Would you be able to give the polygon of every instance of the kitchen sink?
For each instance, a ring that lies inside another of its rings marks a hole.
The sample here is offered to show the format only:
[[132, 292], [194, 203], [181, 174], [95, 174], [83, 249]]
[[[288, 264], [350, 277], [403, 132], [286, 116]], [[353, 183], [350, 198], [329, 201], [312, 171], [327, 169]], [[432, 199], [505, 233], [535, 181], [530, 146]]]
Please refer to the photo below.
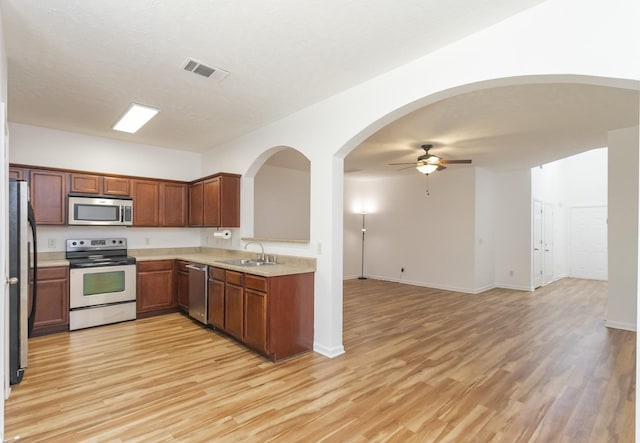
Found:
[[267, 262], [263, 260], [255, 259], [232, 259], [230, 260], [224, 260], [220, 261], [220, 263], [237, 266], [253, 267], [267, 265], [272, 265], [277, 264], [272, 262]]

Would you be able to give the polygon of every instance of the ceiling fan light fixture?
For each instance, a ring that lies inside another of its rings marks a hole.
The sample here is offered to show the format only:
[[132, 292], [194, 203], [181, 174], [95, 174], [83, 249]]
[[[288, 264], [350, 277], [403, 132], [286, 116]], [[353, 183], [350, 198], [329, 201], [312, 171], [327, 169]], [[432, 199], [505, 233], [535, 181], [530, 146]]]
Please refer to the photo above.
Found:
[[433, 155], [426, 159], [426, 162], [430, 164], [434, 164], [438, 163], [441, 159], [437, 156]]
[[438, 169], [438, 165], [434, 164], [424, 163], [416, 166], [416, 169], [420, 172], [426, 175], [432, 173]]

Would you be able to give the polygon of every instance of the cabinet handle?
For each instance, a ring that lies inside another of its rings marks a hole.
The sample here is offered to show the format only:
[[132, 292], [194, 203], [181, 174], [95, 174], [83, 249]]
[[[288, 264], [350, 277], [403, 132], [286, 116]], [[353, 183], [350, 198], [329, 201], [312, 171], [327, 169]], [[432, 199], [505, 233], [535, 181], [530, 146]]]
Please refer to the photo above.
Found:
[[6, 283], [10, 285], [14, 285], [18, 284], [19, 280], [17, 277], [6, 278]]

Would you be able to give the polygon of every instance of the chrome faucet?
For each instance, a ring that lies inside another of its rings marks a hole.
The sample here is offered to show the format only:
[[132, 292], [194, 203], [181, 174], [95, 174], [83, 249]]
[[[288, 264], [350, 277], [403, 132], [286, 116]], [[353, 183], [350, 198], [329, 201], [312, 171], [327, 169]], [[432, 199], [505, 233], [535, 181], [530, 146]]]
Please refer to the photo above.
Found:
[[265, 260], [264, 247], [261, 242], [257, 241], [251, 241], [247, 243], [244, 248], [246, 250], [249, 245], [252, 244], [257, 244], [260, 246], [261, 250], [261, 252], [259, 256], [258, 255], [258, 259], [263, 261]]

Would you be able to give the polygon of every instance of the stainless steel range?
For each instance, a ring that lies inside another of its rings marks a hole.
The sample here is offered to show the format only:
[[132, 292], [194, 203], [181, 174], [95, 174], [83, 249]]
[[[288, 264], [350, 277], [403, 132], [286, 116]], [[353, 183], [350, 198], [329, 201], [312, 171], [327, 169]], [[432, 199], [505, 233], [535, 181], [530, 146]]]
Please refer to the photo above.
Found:
[[66, 241], [66, 257], [70, 263], [70, 330], [73, 330], [136, 319], [136, 261], [134, 257], [127, 256], [127, 241], [123, 238], [111, 238], [109, 239], [70, 239]]

